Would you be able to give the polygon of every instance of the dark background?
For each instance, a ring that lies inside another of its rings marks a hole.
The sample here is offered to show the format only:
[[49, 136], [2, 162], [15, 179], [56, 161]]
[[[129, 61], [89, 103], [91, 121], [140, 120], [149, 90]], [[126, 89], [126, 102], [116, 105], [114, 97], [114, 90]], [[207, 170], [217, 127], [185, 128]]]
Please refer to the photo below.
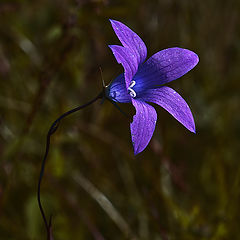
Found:
[[[1, 0], [0, 6], [0, 207], [0, 239], [8, 240], [45, 239], [45, 231], [36, 200], [37, 181], [44, 152], [46, 134], [51, 122], [67, 110], [85, 103], [97, 95], [101, 88], [101, 78], [99, 67], [102, 67], [104, 81], [109, 82], [122, 72], [122, 68], [116, 61], [107, 45], [112, 44], [119, 44], [108, 19], [115, 19], [124, 23], [138, 33], [147, 45], [148, 57], [162, 49], [176, 46], [192, 50], [199, 55], [200, 62], [193, 70], [178, 80], [168, 84], [181, 94], [189, 104], [195, 119], [197, 131], [196, 135], [189, 132], [170, 115], [158, 106], [158, 121], [154, 135], [146, 150], [134, 158], [129, 129], [129, 121], [113, 106], [107, 101], [100, 105], [100, 101], [62, 121], [58, 130], [52, 138], [51, 149], [42, 186], [42, 199], [48, 217], [53, 213], [53, 232], [56, 240], [75, 239], [116, 240], [121, 239], [150, 240], [240, 239], [240, 160], [240, 25], [239, 20], [240, 2], [232, 0], [177, 0], [142, 1], [82, 0], [70, 1], [59, 0], [5, 1]], [[121, 108], [132, 115], [135, 109], [127, 104], [122, 104]]]

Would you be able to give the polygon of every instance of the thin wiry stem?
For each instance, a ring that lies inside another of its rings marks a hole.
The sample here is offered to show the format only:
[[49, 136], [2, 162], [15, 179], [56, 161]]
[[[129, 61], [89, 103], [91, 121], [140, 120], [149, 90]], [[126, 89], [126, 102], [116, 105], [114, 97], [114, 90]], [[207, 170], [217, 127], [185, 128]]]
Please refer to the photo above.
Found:
[[49, 152], [50, 144], [50, 139], [51, 137], [57, 129], [61, 120], [69, 115], [82, 109], [90, 105], [99, 99], [104, 97], [104, 92], [101, 92], [101, 93], [96, 96], [98, 97], [96, 97], [87, 103], [81, 106], [79, 106], [73, 109], [66, 112], [56, 119], [52, 124], [47, 134], [46, 143], [46, 147], [44, 156], [41, 167], [38, 183], [37, 198], [40, 211], [46, 228], [47, 234], [47, 240], [53, 240], [51, 224], [51, 221], [52, 217], [50, 217], [49, 223], [47, 220], [41, 201], [40, 192], [41, 194], [41, 183], [43, 178], [45, 167], [47, 157]]

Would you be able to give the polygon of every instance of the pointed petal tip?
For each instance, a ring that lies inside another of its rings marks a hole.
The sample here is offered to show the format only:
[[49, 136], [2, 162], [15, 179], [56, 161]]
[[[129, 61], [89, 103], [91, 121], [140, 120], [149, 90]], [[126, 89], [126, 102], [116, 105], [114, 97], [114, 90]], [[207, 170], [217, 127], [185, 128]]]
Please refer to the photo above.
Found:
[[183, 49], [183, 53], [184, 53], [189, 56], [187, 57], [192, 60], [193, 65], [196, 66], [199, 61], [199, 58], [197, 54], [191, 50], [182, 48], [178, 48], [178, 46], [177, 49], [179, 49], [181, 52]]
[[182, 123], [185, 128], [186, 128], [191, 132], [195, 134], [196, 134], [196, 129], [194, 119], [191, 112], [190, 110], [191, 117], [189, 117], [189, 121], [187, 123], [179, 122]]
[[193, 121], [193, 125], [191, 126], [185, 126], [189, 131], [195, 134], [196, 134], [196, 130], [194, 122]]
[[196, 134], [196, 128], [194, 119], [192, 114], [191, 112], [192, 118], [192, 122], [189, 130], [193, 133]]
[[183, 48], [175, 47], [171, 48], [168, 49], [177, 49], [181, 51], [183, 50], [189, 57], [192, 61], [193, 65], [195, 66], [197, 65], [199, 61], [199, 57], [196, 53], [191, 50]]
[[109, 19], [109, 20], [111, 24], [114, 23], [115, 20], [111, 19]]
[[194, 52], [192, 52], [192, 53], [194, 60], [194, 66], [196, 66], [198, 64], [199, 60], [199, 56]]
[[134, 155], [135, 157], [141, 153], [145, 150], [145, 148], [141, 150], [137, 149], [134, 149]]
[[189, 52], [189, 59], [191, 59], [192, 63], [192, 68], [193, 68], [198, 64], [199, 60], [199, 59], [198, 55], [194, 52], [190, 50], [186, 50]]
[[118, 21], [113, 19], [109, 19], [110, 22], [112, 26], [116, 25], [117, 23], [122, 24], [122, 23]]
[[112, 46], [114, 45], [108, 45], [109, 48], [112, 49]]
[[196, 134], [196, 129], [195, 128], [193, 129], [189, 129], [192, 133]]
[[134, 148], [134, 155], [135, 157], [139, 154], [138, 153]]
[[133, 144], [134, 152], [134, 156], [136, 156], [144, 150], [140, 151], [138, 150], [140, 149], [135, 148]]

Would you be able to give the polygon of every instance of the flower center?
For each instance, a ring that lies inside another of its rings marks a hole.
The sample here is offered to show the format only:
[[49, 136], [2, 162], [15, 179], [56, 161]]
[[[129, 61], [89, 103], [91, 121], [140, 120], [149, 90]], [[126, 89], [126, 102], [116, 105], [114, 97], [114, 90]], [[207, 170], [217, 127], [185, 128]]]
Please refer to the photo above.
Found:
[[133, 82], [132, 80], [128, 88], [129, 93], [132, 98], [135, 98], [137, 96], [136, 92], [132, 89], [135, 85], [136, 83], [133, 79]]

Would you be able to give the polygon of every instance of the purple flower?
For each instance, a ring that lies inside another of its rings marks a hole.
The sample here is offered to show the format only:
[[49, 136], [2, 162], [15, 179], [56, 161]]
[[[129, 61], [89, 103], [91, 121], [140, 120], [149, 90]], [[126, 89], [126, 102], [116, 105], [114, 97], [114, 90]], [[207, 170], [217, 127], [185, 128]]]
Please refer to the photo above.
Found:
[[133, 118], [133, 121], [130, 125], [132, 139], [135, 155], [143, 151], [149, 143], [154, 131], [157, 119], [157, 115], [155, 109], [146, 102], [154, 103], [159, 105], [165, 109], [177, 120], [189, 130], [195, 133], [195, 123], [190, 109], [186, 102], [177, 92], [170, 88], [163, 85], [182, 76], [192, 69], [197, 64], [199, 60], [198, 56], [193, 52], [189, 50], [175, 47], [166, 49], [158, 52], [151, 57], [146, 62], [147, 50], [145, 44], [138, 35], [120, 21], [110, 20], [113, 28], [118, 38], [123, 46], [113, 45], [109, 46], [113, 53], [118, 63], [123, 64], [124, 72], [115, 79], [107, 88], [107, 97], [113, 101], [123, 103], [132, 103], [136, 109], [136, 113]]

